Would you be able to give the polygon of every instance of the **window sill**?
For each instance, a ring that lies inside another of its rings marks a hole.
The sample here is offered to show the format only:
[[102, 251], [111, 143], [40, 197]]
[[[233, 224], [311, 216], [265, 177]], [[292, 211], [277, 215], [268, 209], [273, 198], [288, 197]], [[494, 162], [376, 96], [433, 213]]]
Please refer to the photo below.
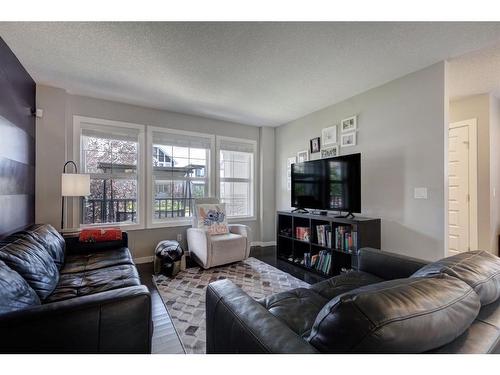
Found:
[[127, 231], [140, 230], [145, 229], [145, 226], [142, 224], [132, 224], [110, 223], [105, 223], [103, 224], [82, 224], [78, 227], [82, 230], [85, 229], [107, 228], [117, 228], [117, 227], [123, 230], [123, 231]]
[[252, 216], [242, 216], [240, 217], [228, 217], [228, 223], [230, 223], [234, 224], [240, 222], [244, 222], [255, 221], [257, 220], [256, 217]]
[[146, 229], [168, 228], [169, 227], [179, 227], [192, 226], [192, 220], [190, 219], [186, 220], [184, 219], [182, 220], [176, 220], [161, 222], [151, 223], [147, 225]]

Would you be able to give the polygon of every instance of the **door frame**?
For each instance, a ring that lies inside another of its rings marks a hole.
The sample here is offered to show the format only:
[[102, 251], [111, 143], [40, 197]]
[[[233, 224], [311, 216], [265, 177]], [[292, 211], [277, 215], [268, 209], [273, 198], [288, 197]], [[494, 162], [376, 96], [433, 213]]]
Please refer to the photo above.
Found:
[[[449, 124], [448, 131], [454, 128], [468, 127], [469, 131], [469, 198], [469, 250], [476, 250], [478, 247], [478, 216], [477, 212], [478, 208], [477, 186], [478, 180], [478, 168], [477, 161], [478, 157], [477, 144], [477, 121], [476, 117], [471, 119], [452, 123]], [[447, 239], [449, 235], [449, 228], [447, 224], [446, 231]], [[447, 245], [446, 253], [449, 257], [449, 249]], [[449, 215], [449, 208], [447, 203], [447, 210], [446, 215]], [[448, 175], [447, 178], [448, 183], [447, 190], [449, 187]]]

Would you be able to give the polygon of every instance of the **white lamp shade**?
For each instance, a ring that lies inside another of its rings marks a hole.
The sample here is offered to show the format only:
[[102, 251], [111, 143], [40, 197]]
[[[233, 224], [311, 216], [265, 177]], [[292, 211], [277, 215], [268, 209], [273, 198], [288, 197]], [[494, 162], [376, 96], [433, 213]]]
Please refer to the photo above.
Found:
[[62, 183], [62, 196], [69, 196], [67, 197], [76, 196], [86, 196], [90, 195], [90, 175], [86, 174], [77, 174], [75, 173], [71, 174], [67, 173], [63, 173], [61, 181]]

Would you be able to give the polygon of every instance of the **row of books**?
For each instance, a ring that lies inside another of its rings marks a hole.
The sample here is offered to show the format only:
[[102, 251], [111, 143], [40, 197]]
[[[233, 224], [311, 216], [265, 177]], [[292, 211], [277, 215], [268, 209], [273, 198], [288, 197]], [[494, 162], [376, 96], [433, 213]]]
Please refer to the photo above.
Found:
[[332, 254], [325, 250], [321, 250], [319, 253], [311, 256], [311, 253], [304, 253], [303, 265], [307, 267], [315, 269], [326, 274], [329, 274], [332, 266]]
[[310, 228], [308, 227], [296, 227], [295, 230], [295, 238], [301, 240], [305, 241], [309, 241], [310, 239]]
[[[351, 226], [339, 226], [334, 228], [332, 231], [332, 225], [316, 225], [317, 245], [332, 248], [348, 252], [357, 252], [358, 248], [358, 232], [353, 230]], [[311, 241], [311, 232], [310, 227], [295, 227], [295, 238], [304, 241]]]
[[357, 252], [358, 248], [358, 242], [357, 231], [352, 231], [350, 226], [340, 226], [335, 229], [335, 248], [345, 251]]
[[317, 238], [317, 243], [322, 246], [325, 246], [331, 248], [332, 246], [332, 229], [331, 225], [318, 225], [316, 226]]

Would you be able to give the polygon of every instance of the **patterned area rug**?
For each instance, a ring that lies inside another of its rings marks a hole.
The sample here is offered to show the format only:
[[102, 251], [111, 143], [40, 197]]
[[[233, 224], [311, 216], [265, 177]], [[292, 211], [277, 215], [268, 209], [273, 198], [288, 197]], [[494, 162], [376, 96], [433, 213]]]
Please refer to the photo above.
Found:
[[175, 278], [169, 278], [162, 275], [154, 277], [159, 292], [171, 317], [186, 353], [206, 353], [205, 301], [205, 294], [208, 283], [222, 279], [230, 279], [252, 297], [256, 299], [272, 294], [300, 287], [307, 287], [308, 284], [255, 258], [249, 258], [241, 262], [206, 270], [196, 267], [187, 269], [177, 274]]

